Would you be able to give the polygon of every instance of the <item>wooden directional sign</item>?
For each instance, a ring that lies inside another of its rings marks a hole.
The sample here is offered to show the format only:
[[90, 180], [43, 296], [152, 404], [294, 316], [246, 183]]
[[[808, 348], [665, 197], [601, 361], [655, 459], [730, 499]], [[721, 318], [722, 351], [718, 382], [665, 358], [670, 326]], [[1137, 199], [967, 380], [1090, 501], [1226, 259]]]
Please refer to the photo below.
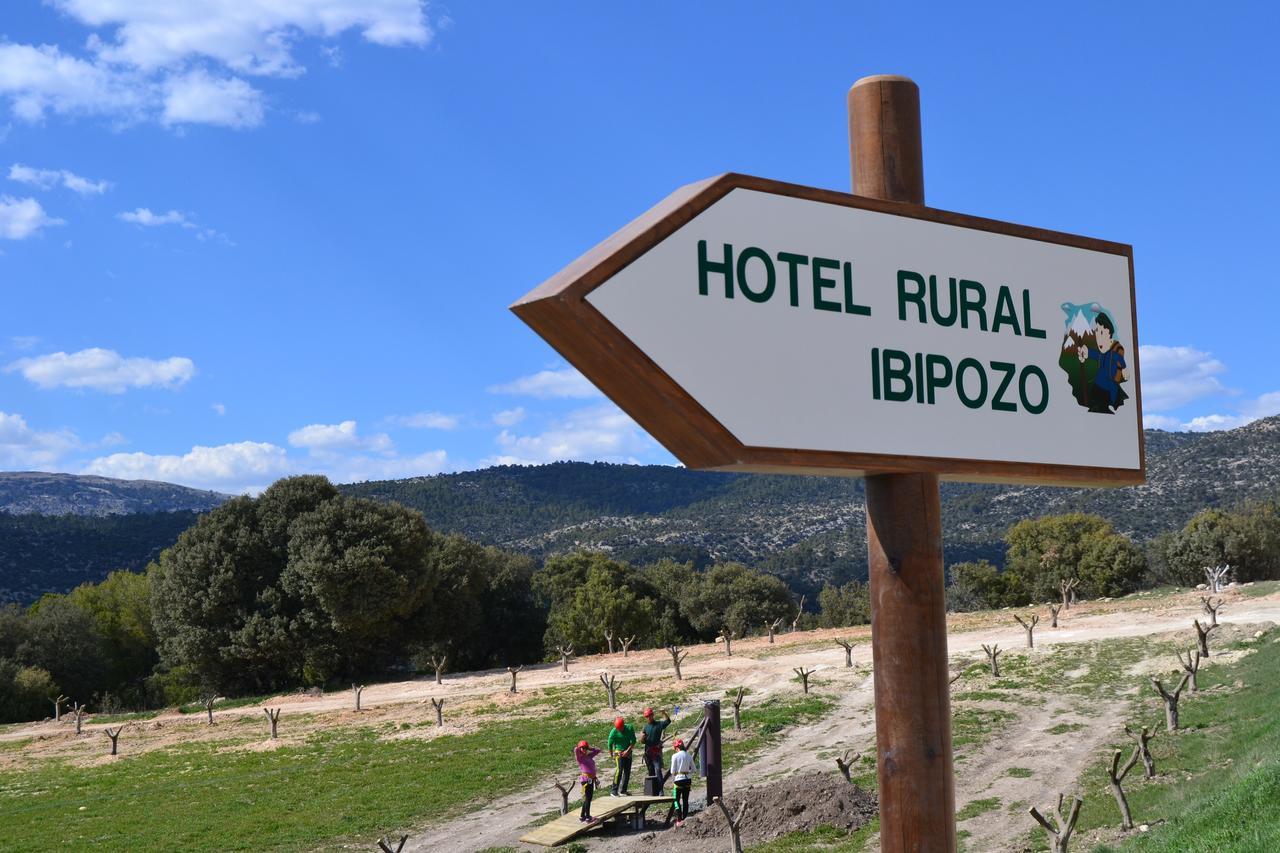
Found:
[[1138, 354], [1131, 246], [741, 175], [727, 174], [682, 188], [516, 303], [511, 309], [669, 450], [690, 468], [799, 473], [935, 472], [949, 479], [1104, 485], [1140, 484], [1145, 473], [1138, 378]]

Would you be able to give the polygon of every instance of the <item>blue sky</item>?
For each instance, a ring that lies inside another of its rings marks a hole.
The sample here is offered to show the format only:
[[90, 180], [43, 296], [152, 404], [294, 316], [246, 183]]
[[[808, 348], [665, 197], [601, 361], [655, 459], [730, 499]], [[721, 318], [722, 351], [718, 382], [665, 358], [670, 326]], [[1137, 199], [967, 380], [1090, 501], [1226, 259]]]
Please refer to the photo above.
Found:
[[1148, 425], [1181, 429], [1225, 428], [1280, 411], [1280, 382], [1271, 359], [1280, 292], [1273, 284], [1280, 68], [1273, 45], [1280, 17], [1271, 4], [1231, 4], [1212, 12], [1163, 4], [956, 4], [866, 3], [423, 4], [413, 0], [48, 0], [12, 0], [0, 17], [0, 467], [156, 478], [230, 491], [259, 488], [284, 473], [319, 470], [342, 482], [564, 458], [671, 462], [669, 456], [586, 384], [506, 310], [509, 303], [681, 184], [729, 170], [848, 190], [845, 91], [861, 75], [906, 73], [922, 86], [927, 201], [933, 206], [1134, 244]]

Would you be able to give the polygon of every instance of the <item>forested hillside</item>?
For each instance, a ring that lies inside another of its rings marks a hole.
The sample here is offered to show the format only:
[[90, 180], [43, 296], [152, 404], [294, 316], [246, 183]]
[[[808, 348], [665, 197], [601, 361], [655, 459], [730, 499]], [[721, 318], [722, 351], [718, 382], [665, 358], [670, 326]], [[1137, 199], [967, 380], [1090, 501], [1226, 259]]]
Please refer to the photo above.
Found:
[[[432, 528], [541, 558], [579, 548], [602, 549], [631, 562], [648, 563], [664, 557], [705, 566], [717, 561], [738, 560], [779, 575], [798, 591], [815, 591], [826, 581], [842, 582], [866, 573], [863, 486], [857, 479], [735, 475], [660, 466], [558, 463], [533, 467], [502, 467], [438, 476], [339, 486], [342, 493], [402, 504], [421, 511]], [[1018, 520], [1077, 510], [1096, 513], [1139, 542], [1180, 528], [1198, 511], [1280, 496], [1280, 418], [1270, 418], [1235, 430], [1201, 434], [1147, 431], [1148, 482], [1145, 486], [1110, 490], [944, 483], [943, 514], [947, 563], [985, 558], [1002, 564], [1005, 532]], [[138, 568], [171, 543], [194, 516], [189, 513], [92, 518], [0, 515], [0, 600], [30, 601], [44, 591], [66, 591], [83, 580], [101, 580], [111, 568]], [[135, 495], [138, 484], [57, 474], [49, 478], [60, 493], [87, 494], [77, 481], [91, 479], [96, 494]], [[181, 497], [181, 487], [146, 483], [153, 504], [171, 488]], [[26, 483], [26, 506], [39, 505], [40, 497]], [[215, 493], [192, 493], [186, 499], [221, 500]], [[0, 484], [10, 483], [17, 475], [0, 475]]]

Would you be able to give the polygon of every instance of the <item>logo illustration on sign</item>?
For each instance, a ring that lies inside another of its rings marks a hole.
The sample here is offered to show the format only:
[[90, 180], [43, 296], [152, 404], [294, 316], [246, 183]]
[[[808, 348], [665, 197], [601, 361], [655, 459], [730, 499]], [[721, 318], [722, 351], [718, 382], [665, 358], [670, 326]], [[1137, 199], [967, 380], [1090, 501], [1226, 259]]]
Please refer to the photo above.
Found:
[[1133, 377], [1125, 358], [1125, 348], [1117, 338], [1115, 315], [1096, 302], [1081, 304], [1065, 302], [1061, 306], [1066, 315], [1064, 336], [1059, 364], [1068, 377], [1074, 398], [1079, 405], [1094, 413], [1114, 414], [1129, 396], [1122, 386]]

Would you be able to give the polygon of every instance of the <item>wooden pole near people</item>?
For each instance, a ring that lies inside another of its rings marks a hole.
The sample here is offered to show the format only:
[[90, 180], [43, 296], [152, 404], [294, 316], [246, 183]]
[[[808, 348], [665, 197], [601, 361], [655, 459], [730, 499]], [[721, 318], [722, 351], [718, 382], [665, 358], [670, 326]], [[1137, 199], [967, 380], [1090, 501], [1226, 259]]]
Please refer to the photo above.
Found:
[[[883, 853], [956, 851], [955, 812], [939, 482], [938, 474], [928, 473], [871, 474], [865, 478], [880, 807], [880, 843]], [[913, 205], [925, 203], [918, 86], [908, 78], [884, 75], [858, 80], [848, 94], [853, 190], [856, 195]]]

